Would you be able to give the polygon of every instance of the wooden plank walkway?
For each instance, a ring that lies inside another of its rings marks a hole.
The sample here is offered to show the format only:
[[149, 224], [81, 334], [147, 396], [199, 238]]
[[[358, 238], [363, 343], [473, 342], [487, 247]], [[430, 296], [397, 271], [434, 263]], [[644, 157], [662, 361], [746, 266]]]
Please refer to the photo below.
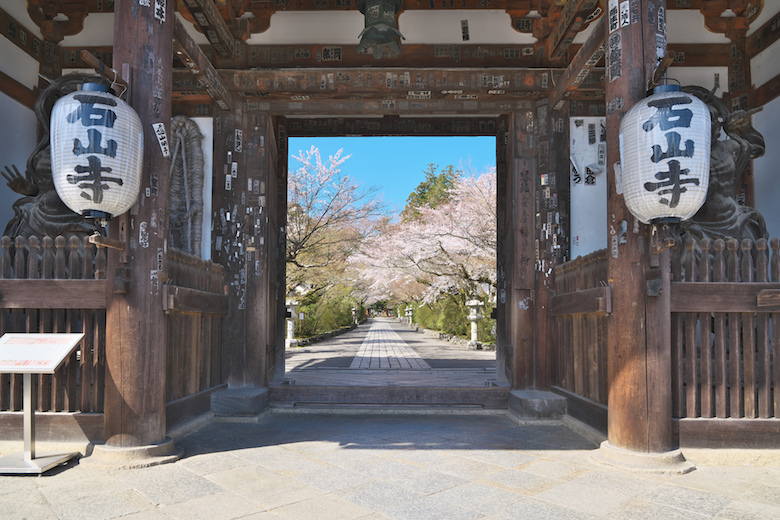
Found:
[[349, 368], [354, 369], [364, 369], [431, 370], [430, 365], [408, 346], [406, 342], [385, 322], [378, 321], [373, 322], [369, 331], [364, 340], [362, 345]]

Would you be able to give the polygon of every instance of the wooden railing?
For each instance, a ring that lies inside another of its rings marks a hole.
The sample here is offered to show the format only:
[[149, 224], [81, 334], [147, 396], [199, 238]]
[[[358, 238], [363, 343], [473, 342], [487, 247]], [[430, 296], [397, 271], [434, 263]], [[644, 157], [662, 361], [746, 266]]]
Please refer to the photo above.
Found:
[[735, 239], [698, 242], [691, 239], [682, 248], [679, 244], [672, 251], [672, 281], [671, 286], [673, 415], [678, 418], [780, 418], [780, 361], [777, 357], [777, 347], [780, 343], [780, 240], [771, 240], [771, 254], [766, 240], [760, 239], [755, 244], [748, 240], [738, 243]]
[[168, 314], [167, 401], [171, 402], [216, 387], [224, 382], [222, 364], [224, 318], [228, 311], [224, 266], [175, 250], [168, 250], [168, 281], [164, 287], [163, 305]]
[[558, 349], [557, 356], [557, 386], [601, 404], [607, 404], [608, 386], [607, 373], [606, 316], [611, 310], [610, 289], [606, 286], [607, 274], [607, 250], [601, 250], [555, 267], [555, 295], [552, 299], [552, 313], [555, 319]]
[[[4, 235], [0, 242], [0, 334], [8, 332], [83, 332], [85, 336], [81, 346], [54, 375], [37, 375], [38, 411], [62, 411], [103, 412], [105, 363], [105, 317], [106, 299], [105, 280], [106, 262], [105, 249], [93, 246], [85, 239], [59, 237], [29, 238], [18, 237], [14, 240]], [[22, 409], [22, 376], [3, 374], [0, 378], [0, 411], [17, 411]]]

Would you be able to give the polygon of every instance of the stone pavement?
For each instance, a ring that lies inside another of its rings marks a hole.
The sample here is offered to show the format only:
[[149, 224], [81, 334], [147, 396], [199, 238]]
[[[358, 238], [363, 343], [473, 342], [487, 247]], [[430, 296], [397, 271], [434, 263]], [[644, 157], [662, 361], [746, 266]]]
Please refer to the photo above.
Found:
[[[134, 470], [96, 470], [74, 462], [40, 477], [0, 476], [0, 518], [71, 519], [97, 520], [119, 518], [130, 520], [186, 519], [318, 520], [379, 519], [461, 520], [606, 519], [780, 519], [780, 471], [779, 467], [714, 466], [698, 463], [695, 472], [679, 476], [650, 476], [597, 465], [590, 456], [596, 446], [559, 422], [519, 422], [504, 413], [396, 413], [353, 410], [349, 413], [287, 412], [277, 410], [243, 422], [212, 422], [175, 441], [186, 450], [184, 458], [172, 464]], [[725, 462], [742, 463], [733, 456]]]
[[430, 365], [417, 354], [391, 327], [389, 321], [381, 320], [372, 320], [369, 330], [360, 349], [353, 360], [349, 368], [354, 369], [431, 370]]

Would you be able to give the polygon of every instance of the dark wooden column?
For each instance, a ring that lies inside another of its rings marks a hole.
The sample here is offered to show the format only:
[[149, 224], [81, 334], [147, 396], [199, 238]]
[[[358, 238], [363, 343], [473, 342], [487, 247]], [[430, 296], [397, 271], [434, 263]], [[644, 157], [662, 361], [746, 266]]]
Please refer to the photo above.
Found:
[[563, 112], [553, 110], [546, 98], [538, 102], [536, 108], [535, 142], [537, 143], [536, 210], [535, 228], [537, 244], [537, 252], [535, 288], [535, 328], [534, 387], [548, 390], [553, 382], [555, 370], [556, 343], [555, 336], [556, 332], [551, 311], [553, 268], [564, 260], [567, 251], [568, 207], [568, 144], [565, 140], [567, 126]]
[[[749, 94], [752, 88], [750, 60], [747, 54], [747, 38], [748, 24], [746, 18], [738, 17], [732, 20], [725, 34], [731, 42], [731, 57], [728, 68], [728, 94], [731, 99], [731, 111], [750, 109], [749, 102]], [[755, 201], [753, 167], [753, 161], [750, 159], [738, 181], [736, 189], [736, 196], [739, 203], [748, 206], [753, 206]]]
[[534, 144], [534, 106], [528, 101], [527, 109], [510, 114], [507, 126], [506, 167], [504, 176], [499, 173], [498, 194], [499, 243], [498, 252], [501, 257], [499, 264], [499, 285], [498, 289], [499, 307], [498, 317], [504, 328], [497, 339], [499, 347], [499, 370], [504, 369], [507, 379], [514, 388], [531, 388], [534, 384], [534, 282], [535, 241], [534, 224], [535, 220], [536, 154]]
[[608, 438], [611, 446], [632, 452], [649, 453], [664, 453], [673, 450], [670, 370], [669, 339], [662, 334], [651, 334], [669, 320], [668, 307], [656, 301], [648, 302], [648, 279], [665, 274], [668, 281], [668, 260], [651, 271], [650, 250], [651, 226], [641, 224], [626, 208], [620, 184], [616, 181], [615, 166], [619, 161], [619, 125], [624, 114], [638, 101], [646, 96], [646, 87], [659, 57], [665, 53], [665, 0], [638, 0], [638, 11], [622, 22], [619, 13], [606, 13], [607, 71], [606, 103], [607, 107], [608, 221], [608, 282], [612, 288], [613, 312], [608, 319], [608, 369], [609, 387]]
[[168, 2], [166, 11], [156, 17], [153, 7], [139, 7], [136, 2], [116, 2], [115, 10], [113, 67], [129, 82], [128, 100], [140, 117], [144, 131], [144, 170], [139, 201], [127, 214], [111, 222], [109, 235], [127, 240], [126, 254], [109, 250], [108, 285], [110, 291], [107, 312], [107, 332], [105, 421], [107, 445], [128, 448], [158, 444], [164, 441], [166, 432], [165, 407], [166, 402], [165, 385], [167, 338], [167, 325], [161, 302], [162, 286], [167, 277], [166, 254], [168, 231], [169, 186], [168, 182], [170, 159], [163, 155], [152, 125], [161, 122], [170, 136], [173, 20], [173, 2]]
[[232, 110], [215, 109], [215, 150], [214, 155], [215, 181], [214, 186], [212, 254], [215, 260], [226, 266], [229, 304], [225, 335], [225, 370], [230, 387], [261, 387], [266, 385], [275, 365], [274, 345], [275, 337], [273, 314], [277, 308], [272, 297], [274, 282], [270, 266], [275, 257], [278, 239], [278, 220], [275, 215], [278, 207], [273, 164], [277, 155], [272, 118], [265, 112], [250, 109], [245, 102], [234, 100]]

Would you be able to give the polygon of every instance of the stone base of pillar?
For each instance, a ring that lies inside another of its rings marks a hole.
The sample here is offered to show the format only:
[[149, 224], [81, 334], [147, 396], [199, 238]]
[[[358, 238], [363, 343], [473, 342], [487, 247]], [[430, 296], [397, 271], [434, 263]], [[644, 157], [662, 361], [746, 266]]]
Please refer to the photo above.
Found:
[[657, 474], [668, 474], [679, 475], [689, 473], [695, 469], [693, 462], [687, 461], [679, 449], [663, 453], [646, 453], [627, 450], [611, 445], [608, 441], [604, 441], [598, 450], [593, 452], [592, 457], [596, 462], [638, 473]]
[[296, 347], [300, 344], [299, 343], [297, 339], [286, 339], [285, 342], [285, 348], [289, 348]]
[[482, 350], [483, 348], [482, 343], [478, 341], [469, 341], [467, 344], [467, 348], [471, 350]]
[[125, 469], [144, 468], [177, 461], [183, 456], [184, 450], [175, 446], [172, 439], [166, 438], [162, 443], [152, 445], [133, 447], [118, 447], [103, 445], [96, 445], [89, 457], [82, 458], [79, 464], [93, 469]]

